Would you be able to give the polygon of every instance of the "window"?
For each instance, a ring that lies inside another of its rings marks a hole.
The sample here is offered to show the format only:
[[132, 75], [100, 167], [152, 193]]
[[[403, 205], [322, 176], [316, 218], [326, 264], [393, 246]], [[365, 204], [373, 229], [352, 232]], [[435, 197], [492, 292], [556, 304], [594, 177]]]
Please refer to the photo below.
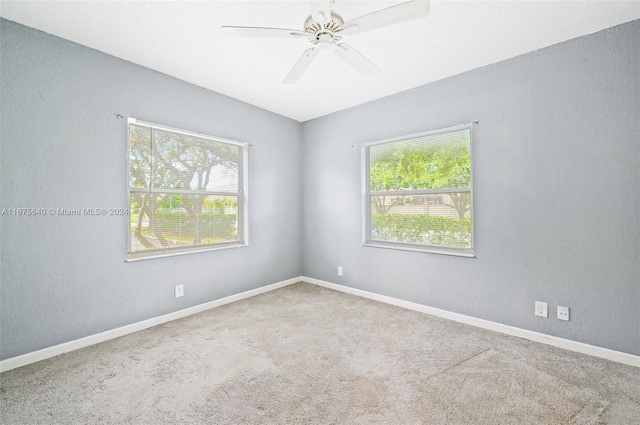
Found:
[[128, 183], [130, 218], [128, 260], [170, 255], [189, 252], [247, 245], [247, 145], [204, 135], [143, 122], [129, 118], [129, 160]]
[[467, 256], [473, 255], [471, 137], [471, 125], [465, 125], [384, 141], [365, 144], [363, 148], [363, 245]]

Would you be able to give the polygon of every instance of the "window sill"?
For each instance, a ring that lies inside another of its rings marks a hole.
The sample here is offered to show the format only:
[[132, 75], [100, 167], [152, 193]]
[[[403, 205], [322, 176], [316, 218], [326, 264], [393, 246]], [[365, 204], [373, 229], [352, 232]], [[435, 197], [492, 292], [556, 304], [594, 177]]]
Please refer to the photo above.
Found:
[[145, 260], [183, 255], [206, 252], [226, 249], [237, 248], [248, 246], [248, 243], [242, 242], [236, 242], [222, 245], [205, 246], [196, 248], [173, 249], [165, 250], [157, 250], [128, 253], [125, 262], [133, 262]]
[[373, 241], [365, 241], [362, 245], [366, 247], [400, 250], [427, 253], [472, 258], [477, 258], [474, 251], [470, 249], [453, 249], [407, 244], [388, 243]]

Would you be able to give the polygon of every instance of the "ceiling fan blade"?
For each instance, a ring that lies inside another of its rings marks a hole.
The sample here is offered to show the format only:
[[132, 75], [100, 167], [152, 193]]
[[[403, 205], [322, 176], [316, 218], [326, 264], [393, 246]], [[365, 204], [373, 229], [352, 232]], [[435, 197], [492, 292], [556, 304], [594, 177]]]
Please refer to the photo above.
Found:
[[348, 21], [343, 25], [343, 31], [347, 34], [356, 34], [375, 29], [411, 20], [422, 18], [428, 16], [430, 11], [429, 0], [412, 0], [355, 18]]
[[381, 70], [368, 59], [352, 47], [346, 43], [342, 43], [335, 45], [334, 53], [343, 60], [357, 70], [363, 73], [374, 75], [379, 73]]
[[310, 0], [311, 11], [311, 15], [314, 20], [319, 23], [323, 24], [327, 22], [331, 21], [332, 0]]
[[225, 35], [244, 37], [265, 37], [288, 38], [306, 37], [305, 33], [301, 31], [292, 29], [273, 28], [261, 27], [228, 26], [222, 26], [222, 29]]
[[284, 79], [283, 83], [287, 84], [291, 84], [296, 83], [301, 76], [305, 71], [317, 55], [319, 53], [319, 49], [316, 46], [305, 51]]

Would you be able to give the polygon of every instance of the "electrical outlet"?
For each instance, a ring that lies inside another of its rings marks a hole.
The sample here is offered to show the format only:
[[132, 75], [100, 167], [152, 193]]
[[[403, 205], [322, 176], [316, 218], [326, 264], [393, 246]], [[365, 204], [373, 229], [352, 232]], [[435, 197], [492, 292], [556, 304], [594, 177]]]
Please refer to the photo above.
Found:
[[175, 296], [176, 298], [184, 296], [184, 285], [180, 284], [182, 285], [179, 285], [175, 286]]
[[569, 321], [569, 307], [566, 307], [558, 306], [557, 311], [557, 315], [559, 320]]
[[535, 315], [547, 318], [548, 316], [548, 307], [547, 303], [538, 301], [535, 301]]
[[342, 266], [338, 266], [338, 276], [343, 276], [343, 268]]

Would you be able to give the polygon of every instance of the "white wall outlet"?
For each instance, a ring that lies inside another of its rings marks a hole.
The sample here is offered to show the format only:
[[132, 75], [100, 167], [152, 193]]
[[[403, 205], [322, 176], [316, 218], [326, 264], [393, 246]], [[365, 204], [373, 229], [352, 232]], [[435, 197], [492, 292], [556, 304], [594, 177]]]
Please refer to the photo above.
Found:
[[175, 286], [175, 296], [176, 298], [184, 296], [184, 285], [180, 284], [182, 285], [179, 285]]
[[547, 318], [548, 316], [548, 307], [547, 303], [538, 301], [535, 301], [535, 315]]
[[569, 321], [569, 307], [558, 306], [557, 311], [557, 313], [558, 319], [566, 321]]
[[338, 266], [338, 276], [343, 276], [343, 268], [342, 266]]

